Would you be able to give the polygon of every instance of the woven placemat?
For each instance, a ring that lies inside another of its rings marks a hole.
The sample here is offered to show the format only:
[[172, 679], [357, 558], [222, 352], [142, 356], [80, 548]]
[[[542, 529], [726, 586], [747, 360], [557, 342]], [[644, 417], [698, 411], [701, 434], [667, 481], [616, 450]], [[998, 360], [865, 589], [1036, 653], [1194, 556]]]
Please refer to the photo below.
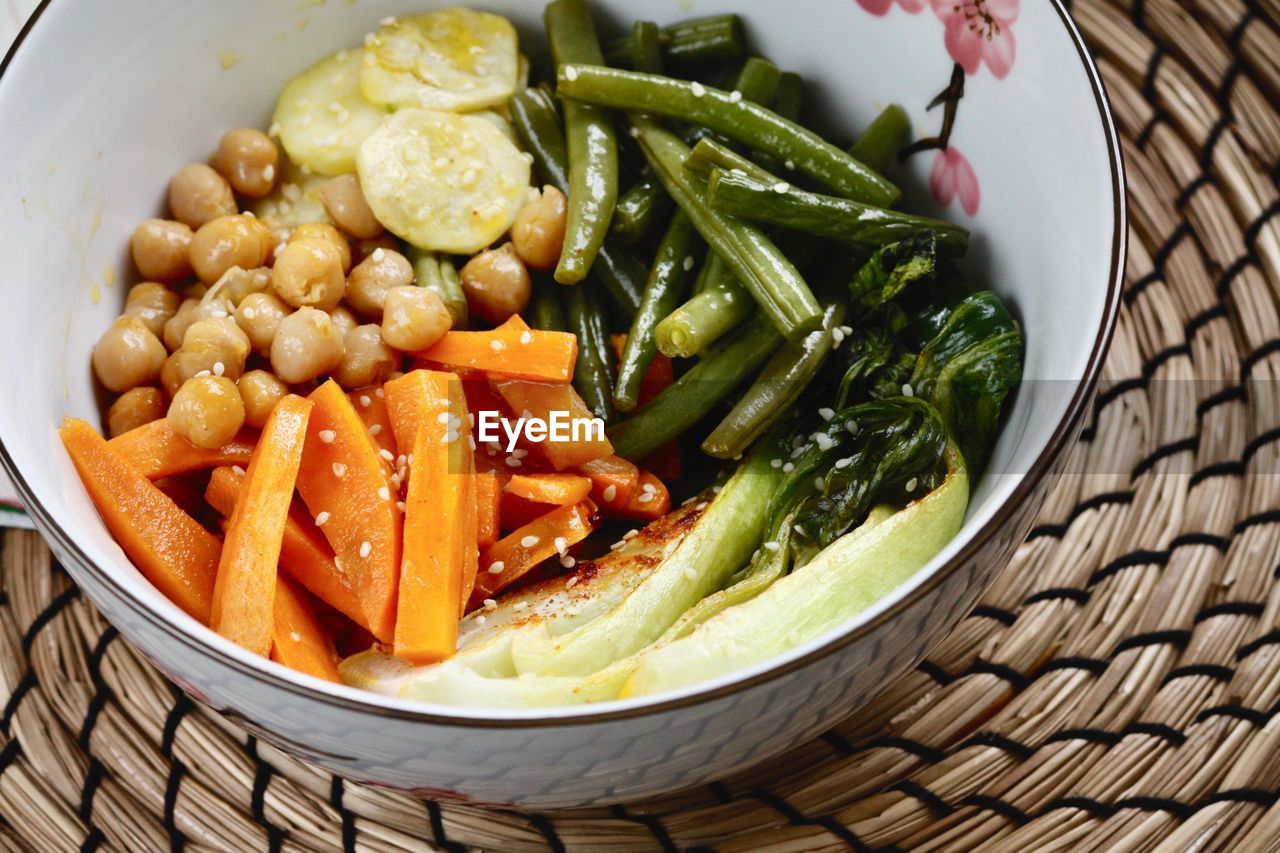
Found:
[[190, 702], [116, 636], [31, 533], [5, 533], [0, 583], [0, 845], [29, 849], [153, 849], [171, 844], [244, 849], [637, 849], [702, 847], [804, 850], [892, 846], [928, 849], [1280, 849], [1280, 583], [1280, 383], [1280, 114], [1280, 0], [1076, 0], [1072, 10], [1095, 51], [1120, 124], [1129, 175], [1132, 225], [1126, 299], [1093, 420], [1030, 539], [973, 613], [922, 664], [829, 734], [733, 780], [624, 808], [531, 815], [415, 800], [339, 780], [279, 753]]

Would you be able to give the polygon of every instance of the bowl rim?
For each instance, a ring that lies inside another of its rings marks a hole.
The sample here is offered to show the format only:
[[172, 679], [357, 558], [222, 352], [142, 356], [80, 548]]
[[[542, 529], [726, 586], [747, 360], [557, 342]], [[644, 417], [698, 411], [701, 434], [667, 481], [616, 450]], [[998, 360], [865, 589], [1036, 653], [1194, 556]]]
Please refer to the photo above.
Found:
[[[116, 592], [119, 602], [150, 625], [196, 653], [207, 655], [234, 671], [273, 688], [351, 711], [365, 712], [410, 722], [480, 728], [520, 729], [606, 723], [659, 714], [720, 699], [802, 669], [838, 651], [896, 616], [942, 583], [985, 546], [999, 532], [1015, 507], [1025, 501], [1073, 442], [1086, 409], [1090, 405], [1117, 322], [1127, 250], [1128, 219], [1124, 160], [1110, 101], [1096, 63], [1063, 0], [1050, 1], [1084, 65], [1105, 135], [1111, 180], [1113, 225], [1110, 264], [1102, 321], [1093, 340], [1085, 370], [1059, 423], [1020, 481], [980, 528], [925, 580], [869, 618], [799, 656], [751, 674], [704, 690], [695, 689], [670, 698], [656, 697], [649, 703], [593, 712], [592, 705], [529, 709], [529, 715], [506, 717], [473, 716], [470, 709], [459, 707], [456, 713], [409, 707], [391, 707], [310, 687], [304, 679], [296, 683], [264, 667], [252, 665], [186, 631], [154, 609], [134, 599], [106, 570], [96, 564], [41, 504], [1, 441], [0, 466], [13, 482], [24, 507], [42, 536], [58, 545], [76, 566]], [[32, 30], [54, 0], [42, 0], [15, 38], [0, 64], [1, 79]]]

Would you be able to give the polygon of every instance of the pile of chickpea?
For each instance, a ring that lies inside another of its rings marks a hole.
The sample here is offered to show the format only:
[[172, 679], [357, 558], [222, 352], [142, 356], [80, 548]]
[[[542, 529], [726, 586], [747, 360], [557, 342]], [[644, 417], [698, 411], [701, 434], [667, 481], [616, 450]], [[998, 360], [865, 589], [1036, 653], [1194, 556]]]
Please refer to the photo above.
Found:
[[[163, 417], [194, 446], [213, 449], [225, 445], [244, 427], [260, 428], [283, 395], [307, 392], [326, 376], [350, 390], [381, 383], [403, 368], [403, 354], [427, 349], [451, 328], [452, 317], [436, 291], [415, 285], [415, 273], [402, 244], [375, 219], [354, 174], [331, 178], [320, 193], [331, 223], [307, 223], [292, 229], [240, 209], [238, 199], [262, 199], [273, 191], [281, 171], [281, 155], [273, 139], [258, 130], [242, 128], [226, 132], [210, 165], [195, 162], [180, 170], [168, 185], [169, 220], [147, 219], [132, 235], [131, 253], [142, 282], [130, 288], [123, 313], [96, 343], [91, 360], [96, 377], [116, 397], [107, 414], [107, 430], [112, 437]], [[564, 194], [549, 186], [541, 192], [530, 188], [530, 198], [515, 220], [507, 244], [475, 254], [462, 268], [459, 275], [471, 315], [496, 325], [525, 309], [532, 290], [529, 269], [548, 270], [557, 264], [563, 240], [567, 206]]]

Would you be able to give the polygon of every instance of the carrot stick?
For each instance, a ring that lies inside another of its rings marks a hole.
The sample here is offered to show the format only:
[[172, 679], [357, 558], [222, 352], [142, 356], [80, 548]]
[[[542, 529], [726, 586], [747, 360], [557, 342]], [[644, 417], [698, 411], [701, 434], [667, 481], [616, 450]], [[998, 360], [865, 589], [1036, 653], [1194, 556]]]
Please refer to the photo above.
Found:
[[417, 358], [441, 366], [447, 370], [477, 370], [490, 376], [533, 381], [564, 383], [571, 381], [577, 354], [577, 338], [570, 333], [499, 327], [487, 332], [449, 331], [429, 349], [416, 354]]
[[214, 450], [199, 449], [173, 431], [166, 419], [161, 418], [129, 431], [107, 442], [112, 450], [138, 473], [150, 480], [156, 480], [189, 472], [226, 465], [248, 465], [258, 438], [252, 431], [243, 431], [224, 447]]
[[[367, 621], [359, 600], [349, 578], [337, 569], [332, 549], [301, 503], [293, 500], [285, 524], [280, 557], [280, 568], [317, 597], [367, 630]], [[227, 517], [231, 516], [245, 476], [228, 467], [213, 470], [204, 498], [217, 511]]]
[[471, 595], [468, 609], [479, 607], [486, 598], [491, 598], [526, 574], [540, 563], [558, 554], [587, 537], [597, 524], [597, 508], [589, 499], [578, 504], [558, 508], [519, 528], [490, 547], [481, 555], [480, 564], [481, 568], [475, 588]]
[[627, 501], [639, 485], [640, 469], [633, 463], [616, 455], [611, 455], [579, 465], [576, 470], [589, 477], [593, 483], [591, 498], [602, 507], [611, 507]]
[[341, 683], [337, 668], [337, 653], [332, 639], [319, 623], [309, 595], [296, 581], [285, 575], [278, 575], [275, 595], [271, 653], [271, 659], [292, 669], [332, 682]]
[[[545, 440], [538, 443], [541, 453], [557, 472], [613, 453], [613, 447], [601, 429], [596, 435], [590, 435], [586, 430], [593, 415], [574, 388], [566, 384], [548, 384], [516, 380], [495, 380], [492, 385], [514, 413], [522, 417], [526, 413], [554, 428], [553, 415], [563, 420], [567, 417], [569, 424], [561, 427], [569, 436], [569, 440]], [[572, 429], [575, 425], [579, 429], [578, 440], [574, 442]]]
[[384, 393], [382, 387], [369, 387], [350, 392], [349, 397], [357, 413], [379, 446], [395, 456], [398, 452], [391, 426]]
[[498, 475], [492, 471], [477, 471], [475, 476], [477, 515], [477, 546], [484, 549], [499, 539], [500, 508], [500, 500], [502, 489]]
[[601, 506], [609, 515], [644, 521], [655, 520], [670, 511], [670, 494], [664, 483], [649, 471], [640, 471], [639, 486], [625, 499], [620, 498]]
[[267, 657], [271, 653], [274, 599], [284, 530], [307, 435], [307, 428], [313, 404], [304, 398], [289, 394], [276, 404], [263, 429], [229, 523], [221, 555], [211, 609], [211, 628], [247, 649]]
[[504, 487], [505, 491], [535, 503], [564, 506], [580, 503], [589, 496], [593, 485], [592, 480], [585, 476], [563, 473], [545, 473], [541, 474], [513, 474]]
[[395, 609], [402, 540], [402, 518], [380, 449], [364, 425], [351, 402], [336, 383], [328, 380], [308, 397], [315, 405], [309, 426], [297, 488], [312, 517], [325, 522], [319, 526], [334, 550], [339, 570], [350, 577], [370, 631], [383, 642], [389, 642], [394, 634]]
[[478, 559], [474, 459], [468, 440], [466, 408], [460, 394], [450, 392], [458, 383], [454, 374], [418, 370], [388, 385], [389, 409], [398, 438], [412, 424], [416, 430], [410, 471], [394, 645], [396, 656], [420, 664], [440, 661], [454, 654], [464, 592], [470, 592]]
[[503, 490], [500, 495], [500, 531], [510, 532], [523, 527], [553, 510], [554, 506], [530, 501]]
[[127, 464], [86, 421], [67, 418], [59, 430], [60, 437], [88, 493], [109, 531], [141, 573], [158, 589], [184, 611], [204, 624], [208, 624], [221, 547], [221, 543], [147, 479]]
[[[668, 356], [658, 353], [654, 357], [641, 381], [638, 391], [638, 406], [643, 407], [675, 381], [673, 361]], [[682, 469], [680, 445], [678, 439], [672, 439], [641, 460], [641, 465], [666, 482], [680, 479]], [[618, 358], [621, 359], [627, 338], [627, 334], [613, 334], [610, 339]]]

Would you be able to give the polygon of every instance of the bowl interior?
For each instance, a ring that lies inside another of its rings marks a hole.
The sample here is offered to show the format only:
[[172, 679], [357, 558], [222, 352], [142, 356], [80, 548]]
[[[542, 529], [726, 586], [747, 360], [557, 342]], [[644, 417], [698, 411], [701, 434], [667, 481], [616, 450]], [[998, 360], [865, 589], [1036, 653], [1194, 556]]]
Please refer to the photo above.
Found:
[[[429, 0], [221, 0], [122, 1], [51, 0], [0, 79], [0, 163], [0, 236], [8, 262], [0, 334], [10, 351], [0, 370], [0, 440], [27, 498], [40, 505], [38, 515], [73, 538], [86, 560], [105, 572], [143, 608], [227, 654], [274, 670], [279, 677], [312, 682], [243, 653], [177, 611], [138, 574], [104, 530], [58, 442], [55, 429], [65, 414], [98, 420], [88, 355], [96, 338], [118, 312], [132, 275], [126, 241], [137, 221], [162, 211], [168, 177], [185, 163], [206, 158], [226, 127], [267, 124], [281, 82], [332, 50], [357, 45], [382, 17], [443, 5]], [[1111, 283], [1119, 255], [1120, 203], [1110, 135], [1091, 76], [1056, 3], [1024, 3], [1012, 26], [1017, 57], [1002, 80], [985, 64], [967, 79], [951, 142], [970, 164], [980, 185], [981, 203], [974, 217], [962, 212], [960, 198], [944, 210], [929, 195], [935, 151], [914, 157], [896, 172], [913, 209], [955, 217], [976, 233], [969, 270], [1013, 305], [1027, 333], [1026, 373], [988, 470], [977, 485], [966, 528], [950, 548], [895, 595], [922, 581], [996, 514], [1055, 433], [1088, 371], [1114, 307]], [[803, 73], [824, 123], [852, 135], [890, 101], [907, 107], [919, 137], [937, 134], [943, 111], [925, 107], [949, 82], [954, 62], [944, 43], [945, 24], [928, 6], [914, 15], [895, 5], [885, 17], [871, 14], [853, 0], [807, 0], [802, 4], [749, 0], [649, 0], [643, 15], [660, 22], [730, 10], [745, 16], [753, 44], [778, 65]], [[480, 4], [515, 19], [527, 44], [540, 40], [542, 0]], [[625, 0], [595, 0], [611, 23], [629, 22], [641, 9]]]

